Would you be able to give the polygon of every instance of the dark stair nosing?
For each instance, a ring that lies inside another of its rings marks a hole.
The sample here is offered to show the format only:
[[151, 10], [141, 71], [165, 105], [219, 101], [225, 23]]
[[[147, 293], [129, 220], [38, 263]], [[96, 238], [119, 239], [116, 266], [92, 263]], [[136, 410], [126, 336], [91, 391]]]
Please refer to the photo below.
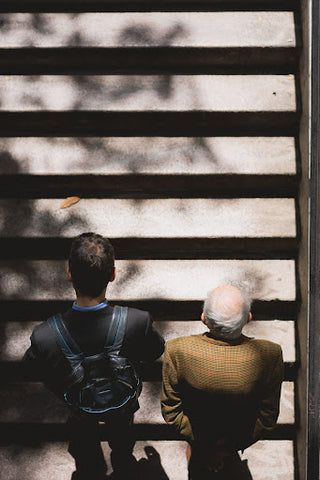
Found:
[[[35, 423], [25, 424], [5, 424], [1, 423], [1, 429], [0, 444], [3, 445], [15, 444], [35, 446], [44, 442], [67, 441], [68, 437], [68, 429], [67, 425], [48, 424], [39, 424]], [[152, 425], [144, 424], [135, 424], [133, 428], [135, 440], [184, 440], [175, 431], [171, 426], [164, 424], [156, 424]], [[268, 434], [267, 438], [270, 440], [293, 440], [295, 436], [295, 426], [290, 424], [278, 424], [273, 431]], [[100, 425], [101, 440], [108, 440], [108, 429], [106, 425]]]
[[299, 120], [299, 113], [292, 111], [256, 111], [252, 112], [182, 111], [87, 111], [0, 111], [0, 137], [28, 136], [37, 137], [56, 136], [54, 137], [83, 136], [165, 136], [171, 137], [186, 136], [294, 136], [298, 134]]
[[78, 196], [82, 198], [125, 198], [130, 199], [177, 198], [285, 198], [296, 197], [300, 176], [295, 174], [220, 174], [192, 174], [188, 175], [172, 174], [155, 175], [149, 174], [130, 173], [116, 175], [96, 174], [43, 175], [23, 174], [6, 174], [0, 175], [0, 199], [24, 199], [63, 198], [69, 196]]
[[[149, 311], [152, 315], [153, 319], [159, 321], [166, 321], [170, 320], [181, 321], [193, 321], [199, 318], [203, 308], [203, 301], [199, 300], [189, 301], [183, 301], [161, 300], [156, 299], [152, 300], [120, 301], [111, 301], [110, 304], [118, 304]], [[7, 321], [42, 321], [58, 311], [63, 312], [71, 307], [73, 299], [69, 301], [47, 300], [38, 301], [20, 300], [0, 300], [0, 310], [3, 318]], [[255, 300], [252, 306], [252, 312], [255, 320], [296, 320], [299, 301], [287, 301], [275, 300], [271, 301]]]
[[[297, 258], [299, 239], [295, 237], [282, 238], [278, 237], [263, 238], [233, 237], [202, 238], [115, 238], [111, 239], [118, 260], [167, 259], [285, 259]], [[19, 238], [1, 237], [0, 242], [0, 260], [15, 260], [19, 259], [28, 260], [62, 260], [68, 258], [72, 238], [47, 238]]]
[[264, 11], [295, 10], [299, 10], [300, 2], [297, 0], [199, 0], [199, 3], [194, 0], [90, 0], [2, 0], [0, 6], [0, 12], [29, 12], [33, 13], [46, 12], [68, 12], [72, 13], [81, 12], [86, 12], [149, 11], [224, 11], [229, 10], [233, 11], [258, 10]]
[[80, 47], [40, 48], [0, 48], [0, 74], [12, 75], [39, 75], [62, 74], [66, 75], [123, 74], [177, 74], [186, 73], [197, 74], [201, 73], [222, 74], [285, 74], [297, 72], [298, 66], [298, 51], [296, 47], [175, 47], [126, 47], [112, 48]]

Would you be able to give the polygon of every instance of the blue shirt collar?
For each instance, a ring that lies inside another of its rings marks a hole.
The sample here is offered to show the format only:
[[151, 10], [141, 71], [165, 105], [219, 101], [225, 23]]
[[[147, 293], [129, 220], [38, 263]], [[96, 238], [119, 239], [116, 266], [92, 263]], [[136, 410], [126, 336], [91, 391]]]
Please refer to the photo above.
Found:
[[105, 299], [103, 302], [97, 305], [90, 307], [82, 307], [77, 305], [76, 301], [73, 302], [72, 308], [73, 310], [85, 312], [94, 311], [100, 310], [106, 307], [108, 304], [107, 300]]

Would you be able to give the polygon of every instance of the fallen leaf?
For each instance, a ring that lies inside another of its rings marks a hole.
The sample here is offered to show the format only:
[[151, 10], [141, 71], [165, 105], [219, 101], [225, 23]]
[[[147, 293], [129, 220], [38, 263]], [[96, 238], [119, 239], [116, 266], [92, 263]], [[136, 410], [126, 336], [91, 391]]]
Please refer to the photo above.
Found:
[[79, 202], [80, 201], [80, 197], [74, 196], [72, 197], [67, 197], [60, 206], [60, 209], [64, 209], [69, 207]]

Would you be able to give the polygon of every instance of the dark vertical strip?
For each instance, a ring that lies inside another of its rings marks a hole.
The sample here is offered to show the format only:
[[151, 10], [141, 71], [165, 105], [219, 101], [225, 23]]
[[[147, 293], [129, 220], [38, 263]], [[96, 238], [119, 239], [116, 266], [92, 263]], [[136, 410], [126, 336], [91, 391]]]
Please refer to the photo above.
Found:
[[314, 0], [312, 11], [312, 78], [311, 97], [312, 105], [311, 142], [311, 181], [310, 185], [311, 207], [310, 232], [310, 303], [309, 338], [309, 374], [308, 397], [308, 445], [307, 480], [314, 480], [319, 479], [319, 437], [320, 391], [320, 234], [320, 123], [319, 119], [320, 113], [320, 16], [319, 0]]

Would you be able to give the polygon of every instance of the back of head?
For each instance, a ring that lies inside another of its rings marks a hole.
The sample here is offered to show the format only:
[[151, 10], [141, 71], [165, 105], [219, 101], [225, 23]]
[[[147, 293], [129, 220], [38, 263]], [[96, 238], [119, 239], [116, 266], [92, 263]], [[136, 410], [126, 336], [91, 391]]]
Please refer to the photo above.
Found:
[[241, 291], [237, 288], [231, 285], [223, 285], [210, 292], [204, 303], [204, 319], [205, 323], [213, 334], [215, 338], [222, 340], [235, 340], [241, 336], [242, 329], [248, 320], [248, 317], [250, 312], [251, 300]]
[[77, 293], [93, 298], [98, 297], [106, 287], [113, 274], [114, 268], [114, 250], [109, 240], [98, 234], [90, 232], [82, 234], [75, 238], [72, 243], [69, 258], [69, 267], [71, 274], [74, 287]]

